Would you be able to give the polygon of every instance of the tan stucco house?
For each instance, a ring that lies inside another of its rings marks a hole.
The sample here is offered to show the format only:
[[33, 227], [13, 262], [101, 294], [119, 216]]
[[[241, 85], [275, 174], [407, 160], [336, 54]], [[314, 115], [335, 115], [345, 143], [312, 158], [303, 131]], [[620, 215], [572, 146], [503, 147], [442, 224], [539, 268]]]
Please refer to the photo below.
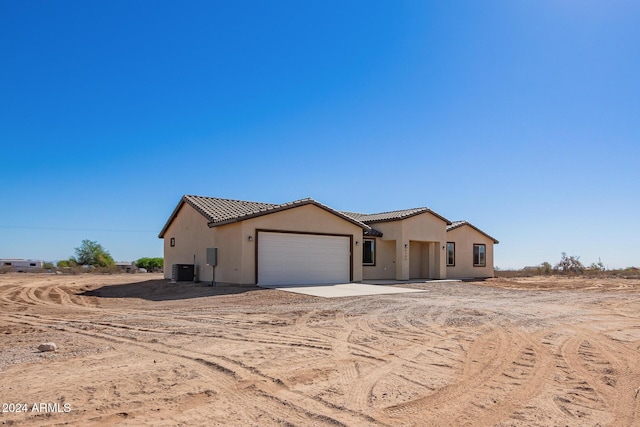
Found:
[[494, 268], [493, 245], [500, 243], [496, 239], [487, 234], [473, 225], [466, 221], [457, 221], [447, 226], [447, 254], [448, 258], [446, 262], [447, 273], [447, 277], [454, 278], [494, 277]]
[[[396, 280], [493, 277], [493, 245], [499, 242], [466, 221], [452, 222], [427, 208], [419, 208], [373, 214], [337, 211], [313, 199], [304, 199], [282, 204], [275, 204], [185, 195], [177, 205], [159, 235], [164, 241], [165, 278], [172, 278], [172, 265], [194, 265], [195, 280], [212, 281], [233, 284], [312, 284], [358, 282], [365, 280], [387, 279]], [[217, 248], [216, 267], [207, 265], [207, 248]]]

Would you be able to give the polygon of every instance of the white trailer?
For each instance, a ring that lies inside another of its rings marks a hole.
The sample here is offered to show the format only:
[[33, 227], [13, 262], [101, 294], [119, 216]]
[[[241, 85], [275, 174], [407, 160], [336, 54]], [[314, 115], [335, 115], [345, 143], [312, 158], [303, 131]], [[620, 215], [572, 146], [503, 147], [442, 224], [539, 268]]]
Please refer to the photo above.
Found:
[[15, 271], [20, 272], [29, 271], [38, 269], [42, 269], [44, 266], [44, 261], [40, 260], [9, 259], [0, 259], [0, 268], [6, 267], [10, 268]]

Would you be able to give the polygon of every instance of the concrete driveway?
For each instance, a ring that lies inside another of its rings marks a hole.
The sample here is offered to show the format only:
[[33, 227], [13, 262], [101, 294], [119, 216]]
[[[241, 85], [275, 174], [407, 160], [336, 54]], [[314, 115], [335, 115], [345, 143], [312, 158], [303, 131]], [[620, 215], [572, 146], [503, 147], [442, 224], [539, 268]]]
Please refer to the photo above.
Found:
[[309, 285], [293, 285], [289, 286], [277, 285], [257, 285], [263, 288], [275, 289], [285, 291], [327, 298], [374, 295], [423, 292], [423, 290], [368, 284], [354, 283], [347, 283], [345, 284]]

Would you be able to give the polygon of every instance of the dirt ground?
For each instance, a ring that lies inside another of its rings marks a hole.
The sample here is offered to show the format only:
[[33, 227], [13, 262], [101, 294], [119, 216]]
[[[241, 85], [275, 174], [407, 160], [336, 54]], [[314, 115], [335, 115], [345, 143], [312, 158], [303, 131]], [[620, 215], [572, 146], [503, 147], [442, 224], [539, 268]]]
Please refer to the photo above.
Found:
[[[0, 424], [19, 426], [106, 425], [211, 426], [640, 426], [640, 280], [620, 279], [541, 278], [495, 279], [474, 283], [435, 283], [400, 285], [427, 290], [421, 293], [327, 299], [253, 287], [209, 287], [199, 284], [172, 284], [154, 274], [108, 275], [3, 274], [0, 279]], [[57, 352], [38, 352], [39, 343], [56, 342]]]

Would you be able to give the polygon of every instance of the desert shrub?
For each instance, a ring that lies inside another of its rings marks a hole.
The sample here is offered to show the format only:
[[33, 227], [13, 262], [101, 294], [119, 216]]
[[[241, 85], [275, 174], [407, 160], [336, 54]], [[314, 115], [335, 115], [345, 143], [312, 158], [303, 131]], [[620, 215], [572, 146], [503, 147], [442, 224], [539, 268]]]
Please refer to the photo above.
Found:
[[538, 268], [538, 273], [542, 275], [548, 275], [553, 274], [553, 269], [552, 265], [548, 262], [544, 261]]
[[528, 269], [524, 269], [516, 270], [501, 270], [495, 271], [495, 277], [500, 278], [528, 277], [532, 277], [538, 274], [536, 270]]
[[640, 279], [640, 268], [631, 266], [633, 267], [628, 267], [624, 269], [615, 270], [611, 271], [616, 274], [616, 276], [624, 278], [633, 279]]
[[597, 272], [601, 272], [606, 270], [605, 267], [600, 258], [599, 259], [598, 263], [595, 263], [595, 262], [590, 265], [588, 269], [591, 271]]
[[88, 272], [90, 270], [82, 267], [84, 266], [73, 265], [73, 266], [68, 267], [64, 268], [64, 272], [70, 274], [76, 275]]
[[76, 261], [72, 258], [68, 259], [70, 260], [61, 260], [57, 262], [57, 268], [65, 268], [76, 267], [77, 265]]
[[95, 267], [86, 272], [88, 272], [100, 274], [117, 274], [122, 273], [122, 269], [121, 271], [115, 264], [113, 265], [106, 266], [100, 267]]
[[561, 255], [561, 259], [559, 263], [554, 266], [554, 270], [558, 272], [567, 273], [583, 273], [585, 268], [583, 264], [579, 260], [580, 256], [567, 256], [567, 254], [563, 252]]

